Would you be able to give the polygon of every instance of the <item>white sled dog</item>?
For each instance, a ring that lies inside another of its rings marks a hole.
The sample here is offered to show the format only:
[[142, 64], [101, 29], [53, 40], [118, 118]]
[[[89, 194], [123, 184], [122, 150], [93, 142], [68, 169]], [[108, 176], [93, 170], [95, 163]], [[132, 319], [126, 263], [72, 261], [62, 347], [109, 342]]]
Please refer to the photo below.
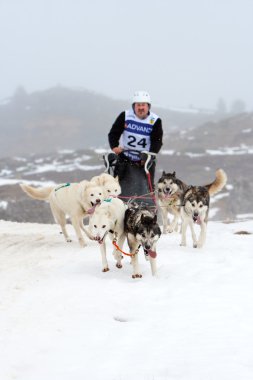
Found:
[[92, 177], [90, 181], [96, 183], [96, 185], [103, 187], [105, 196], [108, 197], [118, 197], [121, 193], [121, 188], [120, 186], [118, 177], [114, 178], [112, 175], [105, 173], [100, 174], [102, 175]]
[[52, 213], [56, 222], [60, 225], [63, 234], [67, 242], [71, 242], [66, 229], [66, 214], [70, 217], [71, 221], [76, 233], [78, 239], [81, 246], [84, 247], [86, 243], [80, 231], [84, 229], [83, 224], [83, 218], [94, 212], [94, 208], [101, 203], [104, 198], [104, 194], [103, 189], [95, 184], [85, 180], [78, 183], [69, 183], [43, 188], [36, 188], [23, 184], [20, 185], [23, 191], [27, 193], [30, 197], [35, 199], [49, 201]]
[[[102, 271], [105, 272], [109, 271], [109, 268], [106, 255], [106, 236], [109, 236], [110, 240], [116, 239], [118, 246], [122, 249], [123, 244], [125, 239], [124, 228], [125, 205], [120, 199], [116, 198], [110, 198], [105, 200], [104, 200], [98, 208], [96, 208], [94, 213], [91, 217], [89, 221], [89, 228], [87, 234], [91, 240], [96, 240], [100, 244], [100, 248], [102, 259]], [[123, 258], [120, 252], [118, 252], [114, 247], [113, 254], [116, 260], [116, 268], [122, 268], [121, 260]]]
[[[227, 174], [221, 169], [216, 170], [216, 177], [214, 181], [210, 184], [202, 186], [189, 186], [185, 191], [181, 199], [182, 235], [181, 246], [186, 246], [186, 232], [188, 225], [190, 226], [193, 243], [193, 248], [200, 248], [204, 245], [206, 238], [206, 232], [210, 199], [210, 195], [211, 196], [218, 192], [222, 190], [225, 185], [227, 181]], [[198, 241], [196, 235], [194, 231], [194, 224], [200, 224], [200, 233]]]

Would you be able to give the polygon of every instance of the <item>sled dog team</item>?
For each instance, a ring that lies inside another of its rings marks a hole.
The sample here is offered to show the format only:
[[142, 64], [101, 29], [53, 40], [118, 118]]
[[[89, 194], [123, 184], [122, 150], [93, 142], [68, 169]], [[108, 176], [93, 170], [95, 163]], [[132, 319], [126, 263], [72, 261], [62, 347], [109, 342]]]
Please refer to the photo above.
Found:
[[[85, 180], [78, 183], [68, 183], [42, 188], [36, 188], [21, 183], [21, 188], [32, 198], [49, 202], [54, 219], [59, 225], [66, 241], [71, 241], [66, 229], [66, 216], [69, 216], [80, 245], [84, 247], [87, 243], [84, 238], [83, 233], [91, 240], [96, 240], [100, 246], [102, 261], [102, 271], [105, 272], [109, 270], [106, 254], [106, 239], [108, 235], [114, 246], [113, 252], [117, 268], [122, 268], [122, 252], [130, 256], [133, 269], [132, 278], [142, 277], [139, 267], [138, 256], [139, 248], [143, 248], [146, 259], [150, 262], [152, 274], [156, 276], [156, 245], [161, 235], [161, 231], [157, 221], [155, 210], [150, 210], [135, 203], [130, 203], [128, 207], [119, 197], [121, 190], [118, 179], [108, 174], [104, 173], [89, 180]], [[226, 185], [227, 177], [223, 169], [218, 169], [214, 181], [208, 185], [200, 186], [189, 186], [176, 177], [176, 173], [163, 173], [157, 184], [157, 198], [162, 217], [164, 234], [173, 232], [178, 230], [181, 220], [181, 245], [186, 247], [186, 233], [188, 226], [190, 227], [194, 248], [200, 248], [205, 244], [210, 197], [221, 190]], [[123, 245], [126, 237], [130, 253], [123, 252]], [[195, 231], [195, 224], [200, 225], [200, 232], [198, 240]], [[82, 222], [85, 217], [89, 217], [89, 224], [86, 228]], [[169, 213], [174, 218], [169, 225]]]

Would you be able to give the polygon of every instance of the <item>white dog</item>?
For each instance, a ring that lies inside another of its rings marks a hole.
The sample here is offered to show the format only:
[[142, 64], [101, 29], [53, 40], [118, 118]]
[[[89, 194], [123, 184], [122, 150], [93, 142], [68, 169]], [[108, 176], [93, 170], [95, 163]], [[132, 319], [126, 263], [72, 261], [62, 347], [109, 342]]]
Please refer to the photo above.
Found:
[[121, 188], [120, 186], [118, 177], [115, 178], [111, 175], [106, 173], [102, 173], [102, 174], [98, 176], [94, 176], [90, 181], [96, 183], [96, 185], [103, 187], [105, 196], [108, 197], [117, 197], [119, 196], [121, 192]]
[[[125, 205], [120, 199], [116, 198], [110, 198], [103, 201], [90, 218], [89, 223], [89, 227], [88, 231], [86, 231], [91, 240], [96, 240], [100, 244], [100, 248], [102, 259], [102, 272], [110, 271], [109, 270], [106, 254], [106, 236], [108, 235], [111, 240], [116, 239], [118, 245], [121, 250], [125, 239], [124, 228]], [[117, 262], [116, 265], [117, 268], [122, 268], [122, 263], [121, 265], [122, 255], [114, 247], [113, 254]]]
[[81, 246], [84, 247], [86, 244], [81, 232], [83, 228], [83, 218], [94, 212], [95, 207], [100, 204], [105, 197], [104, 194], [103, 189], [95, 184], [85, 180], [79, 183], [68, 183], [60, 185], [42, 188], [36, 188], [23, 184], [20, 185], [24, 192], [25, 192], [31, 197], [35, 199], [49, 201], [52, 213], [56, 221], [61, 227], [62, 232], [67, 242], [71, 242], [66, 230], [66, 215], [69, 215], [78, 239]]

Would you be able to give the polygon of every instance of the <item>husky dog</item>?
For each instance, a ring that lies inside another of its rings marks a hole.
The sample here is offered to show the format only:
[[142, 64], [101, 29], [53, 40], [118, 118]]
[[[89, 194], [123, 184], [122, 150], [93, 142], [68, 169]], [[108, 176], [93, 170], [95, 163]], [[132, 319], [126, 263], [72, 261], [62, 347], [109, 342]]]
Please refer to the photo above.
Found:
[[[181, 200], [182, 204], [181, 210], [182, 224], [182, 235], [181, 246], [186, 246], [186, 232], [188, 225], [190, 226], [193, 243], [193, 248], [200, 248], [204, 245], [206, 238], [206, 232], [209, 208], [210, 196], [222, 190], [225, 185], [227, 181], [227, 177], [225, 172], [221, 169], [216, 170], [216, 177], [214, 181], [210, 184], [202, 186], [189, 186], [187, 190], [184, 193]], [[198, 241], [194, 231], [194, 224], [200, 224], [200, 233]]]
[[[105, 239], [107, 234], [111, 240], [116, 239], [118, 245], [121, 250], [125, 239], [124, 228], [125, 204], [120, 199], [116, 198], [110, 198], [103, 201], [99, 207], [95, 209], [95, 211], [91, 217], [89, 221], [89, 228], [87, 232], [89, 238], [93, 240], [97, 240], [100, 245], [100, 249], [102, 258], [102, 271], [105, 272], [109, 271], [108, 263], [106, 256], [106, 246]], [[114, 248], [113, 254], [117, 262], [116, 265], [117, 268], [122, 268], [121, 259], [122, 261], [122, 255]]]
[[30, 197], [35, 199], [49, 201], [52, 213], [56, 222], [61, 226], [61, 229], [66, 241], [71, 242], [66, 230], [66, 215], [69, 215], [78, 239], [81, 246], [84, 247], [86, 244], [81, 232], [83, 228], [83, 218], [87, 216], [93, 212], [96, 206], [100, 204], [105, 197], [102, 187], [100, 187], [95, 184], [85, 180], [79, 183], [69, 183], [43, 188], [36, 188], [23, 184], [20, 185], [23, 191], [27, 193]]
[[90, 181], [96, 183], [96, 185], [103, 187], [105, 196], [108, 197], [118, 197], [121, 193], [121, 188], [120, 186], [118, 177], [115, 178], [111, 175], [106, 173], [102, 173], [102, 174], [98, 176], [94, 176]]
[[[170, 173], [166, 173], [164, 170], [161, 177], [158, 181], [157, 187], [158, 189], [158, 202], [161, 209], [162, 214], [163, 226], [163, 232], [165, 235], [168, 231], [170, 233], [174, 231], [177, 231], [179, 218], [180, 218], [180, 209], [181, 197], [188, 186], [176, 177], [176, 172]], [[168, 225], [168, 215], [170, 212], [174, 217], [170, 225]]]
[[151, 266], [152, 275], [155, 275], [157, 271], [156, 266], [156, 244], [161, 235], [161, 231], [159, 226], [157, 222], [157, 216], [155, 215], [147, 209], [141, 207], [136, 204], [133, 204], [127, 209], [125, 214], [124, 229], [126, 234], [129, 247], [130, 251], [133, 254], [132, 259], [133, 271], [132, 278], [138, 278], [143, 276], [140, 273], [138, 259], [138, 250], [141, 245], [144, 250], [145, 256], [149, 259]]

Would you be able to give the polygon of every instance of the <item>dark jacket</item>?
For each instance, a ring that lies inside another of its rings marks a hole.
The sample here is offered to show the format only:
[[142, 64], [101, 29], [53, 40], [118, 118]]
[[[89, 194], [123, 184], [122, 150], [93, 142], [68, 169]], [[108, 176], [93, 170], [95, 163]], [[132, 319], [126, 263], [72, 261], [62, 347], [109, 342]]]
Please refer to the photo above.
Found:
[[[124, 132], [125, 122], [125, 111], [123, 111], [117, 118], [112, 126], [110, 131], [108, 135], [109, 143], [111, 149], [118, 147], [121, 134]], [[153, 127], [153, 129], [150, 136], [151, 142], [150, 148], [150, 152], [157, 153], [159, 152], [162, 146], [163, 131], [162, 126], [162, 122], [160, 118], [158, 118], [155, 123]]]

